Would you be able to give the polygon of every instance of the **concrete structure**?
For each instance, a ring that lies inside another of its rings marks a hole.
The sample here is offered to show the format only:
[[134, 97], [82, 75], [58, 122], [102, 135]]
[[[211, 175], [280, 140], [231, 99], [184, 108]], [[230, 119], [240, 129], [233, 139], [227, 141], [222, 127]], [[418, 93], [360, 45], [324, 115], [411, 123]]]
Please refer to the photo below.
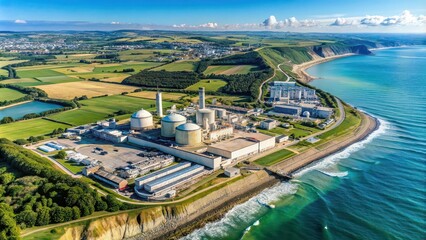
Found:
[[277, 105], [275, 106], [273, 111], [277, 113], [281, 113], [289, 115], [300, 116], [302, 109], [300, 107], [291, 105]]
[[285, 135], [281, 135], [276, 137], [276, 141], [277, 143], [281, 143], [285, 141], [288, 141], [289, 140], [289, 136]]
[[200, 87], [199, 90], [199, 109], [204, 109], [206, 107], [205, 104], [205, 89], [204, 87]]
[[196, 122], [198, 125], [202, 125], [204, 129], [210, 128], [208, 127], [215, 122], [215, 114], [214, 110], [204, 108], [206, 109], [199, 109], [196, 114]]
[[149, 139], [146, 139], [133, 136], [129, 136], [129, 142], [141, 146], [146, 147], [153, 148], [158, 150], [180, 158], [186, 160], [205, 166], [214, 170], [216, 170], [220, 168], [222, 157], [218, 156], [211, 156], [190, 151], [181, 148], [177, 148], [163, 144], [165, 143], [153, 141]]
[[182, 124], [186, 123], [187, 118], [179, 114], [173, 113], [170, 114], [162, 118], [161, 123], [161, 136], [168, 138], [172, 138], [175, 137], [176, 127]]
[[111, 173], [101, 169], [98, 170], [92, 174], [93, 177], [105, 183], [110, 185], [119, 190], [124, 190], [127, 186], [128, 182], [126, 180], [119, 177]]
[[176, 132], [175, 139], [177, 144], [181, 145], [194, 146], [200, 144], [202, 140], [201, 132], [201, 128], [197, 125], [193, 123], [185, 123], [176, 127]]
[[162, 99], [162, 94], [161, 92], [157, 92], [156, 95], [156, 100], [157, 116], [159, 117], [163, 117]]
[[225, 169], [224, 173], [226, 176], [231, 178], [236, 176], [240, 175], [240, 169], [232, 167], [229, 167]]
[[127, 139], [127, 135], [123, 134], [123, 132], [118, 130], [112, 129], [103, 129], [95, 128], [91, 130], [91, 131], [94, 136], [111, 142], [116, 143], [121, 143], [126, 141]]
[[131, 128], [133, 130], [141, 130], [153, 127], [153, 117], [151, 113], [143, 109], [142, 109], [132, 114], [130, 122]]
[[259, 133], [246, 133], [246, 137], [241, 137], [232, 139], [228, 141], [224, 141], [219, 143], [208, 146], [207, 152], [215, 154], [230, 159], [235, 160], [239, 160], [258, 153], [262, 152], [275, 146], [275, 137]]
[[260, 128], [267, 130], [273, 129], [274, 128], [278, 126], [279, 124], [279, 122], [275, 120], [271, 119], [269, 119], [262, 121], [260, 124]]
[[273, 111], [277, 113], [281, 113], [290, 115], [301, 116], [303, 112], [303, 117], [322, 118], [328, 118], [333, 114], [333, 110], [334, 109], [325, 107], [317, 106], [313, 104], [308, 104], [290, 105], [285, 104], [281, 105], [278, 105], [274, 106], [274, 110]]
[[224, 127], [216, 129], [217, 130], [210, 131], [207, 135], [207, 140], [214, 141], [216, 141], [225, 138], [230, 137], [233, 133], [234, 128], [231, 126], [227, 126], [229, 127]]
[[177, 165], [163, 169], [159, 171], [149, 174], [143, 177], [139, 178], [135, 180], [135, 185], [134, 189], [136, 194], [140, 197], [147, 199], [159, 199], [167, 197], [173, 197], [178, 189], [186, 187], [188, 183], [200, 177], [206, 173], [203, 166], [195, 164], [191, 166], [191, 164], [187, 162], [184, 162]]
[[139, 178], [135, 179], [135, 188], [140, 188], [146, 183], [157, 179], [172, 173], [176, 172], [180, 170], [188, 167], [192, 165], [191, 164], [190, 162], [182, 162], [173, 166], [169, 167], [163, 169], [150, 174], [148, 174]]
[[316, 92], [315, 90], [310, 88], [299, 86], [297, 86], [295, 82], [289, 82], [275, 81], [270, 84], [270, 96], [271, 101], [277, 101], [300, 100], [313, 100], [317, 99]]
[[221, 119], [225, 117], [227, 112], [226, 113], [226, 109], [215, 109], [217, 118]]

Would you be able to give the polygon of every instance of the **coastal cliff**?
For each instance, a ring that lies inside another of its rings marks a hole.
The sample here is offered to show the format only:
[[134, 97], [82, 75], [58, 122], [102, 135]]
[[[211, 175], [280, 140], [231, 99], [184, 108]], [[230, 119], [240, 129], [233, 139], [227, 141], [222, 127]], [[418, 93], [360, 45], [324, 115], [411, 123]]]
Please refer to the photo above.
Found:
[[172, 204], [164, 206], [156, 206], [145, 209], [123, 213], [108, 217], [92, 220], [81, 225], [66, 227], [65, 232], [60, 238], [62, 240], [87, 239], [88, 240], [101, 239], [105, 240], [128, 239], [173, 239], [191, 231], [195, 227], [201, 227], [207, 222], [220, 218], [225, 212], [235, 205], [244, 201], [253, 196], [265, 188], [269, 187], [279, 181], [264, 171], [259, 171], [226, 186], [194, 201], [186, 203]]
[[354, 54], [367, 55], [371, 54], [371, 51], [368, 50], [367, 46], [363, 45], [349, 46], [335, 45], [323, 46], [319, 45], [321, 46], [315, 46], [311, 47], [309, 52], [314, 59], [316, 58], [315, 54], [316, 55], [323, 58], [328, 57], [336, 56], [337, 55], [350, 54], [350, 53]]

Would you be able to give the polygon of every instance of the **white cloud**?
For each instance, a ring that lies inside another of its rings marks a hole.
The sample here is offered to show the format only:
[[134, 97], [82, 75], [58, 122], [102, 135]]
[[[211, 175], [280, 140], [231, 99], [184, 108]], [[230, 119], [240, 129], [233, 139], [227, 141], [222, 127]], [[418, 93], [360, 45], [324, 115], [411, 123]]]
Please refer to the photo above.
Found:
[[25, 24], [28, 22], [25, 20], [18, 19], [14, 21], [14, 23], [19, 24]]
[[207, 23], [199, 25], [199, 27], [204, 28], [217, 28], [218, 26], [218, 24], [213, 22], [208, 22], [210, 23]]
[[278, 23], [278, 22], [275, 17], [276, 16], [271, 15], [270, 17], [263, 21], [263, 25], [267, 27], [273, 27], [277, 25]]
[[347, 19], [343, 18], [337, 18], [334, 22], [329, 25], [332, 26], [344, 26], [353, 25], [356, 23], [353, 21], [351, 21]]
[[120, 23], [121, 22], [116, 22], [114, 21], [110, 23], [113, 25], [119, 25]]
[[387, 17], [383, 16], [365, 16], [367, 17], [361, 19], [360, 22], [361, 24], [371, 26], [378, 26], [380, 25], [385, 26], [402, 25], [400, 26], [413, 25], [421, 25], [425, 23], [425, 16], [421, 15], [417, 17], [413, 15], [410, 11], [406, 10], [404, 10], [400, 15]]

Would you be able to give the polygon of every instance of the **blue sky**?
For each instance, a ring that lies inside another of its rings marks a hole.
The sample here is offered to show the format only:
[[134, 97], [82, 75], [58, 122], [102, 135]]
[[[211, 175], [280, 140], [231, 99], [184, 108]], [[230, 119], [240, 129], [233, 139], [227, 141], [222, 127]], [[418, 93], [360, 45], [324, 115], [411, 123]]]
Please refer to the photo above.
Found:
[[[259, 30], [263, 29], [278, 30], [287, 30], [292, 27], [294, 31], [360, 31], [425, 32], [424, 23], [424, 15], [426, 15], [426, 4], [419, 0], [376, 0], [337, 1], [331, 0], [306, 0], [302, 1], [288, 0], [275, 1], [231, 0], [226, 1], [216, 0], [163, 0], [159, 1], [133, 0], [117, 0], [113, 1], [101, 0], [0, 0], [0, 30], [39, 28], [43, 26], [61, 28], [74, 26], [76, 21], [87, 22], [84, 27], [91, 28], [108, 28], [115, 29], [119, 28], [180, 29], [198, 29]], [[384, 24], [380, 23], [372, 30], [366, 27], [359, 29], [354, 25], [364, 25], [372, 28], [374, 24], [364, 24], [359, 21], [368, 16], [378, 16], [377, 21], [388, 19]], [[399, 20], [406, 9], [411, 15], [405, 14], [405, 18], [409, 17], [409, 25], [406, 21]], [[334, 28], [327, 27], [339, 18]], [[274, 16], [271, 20], [264, 23], [270, 16]], [[335, 29], [338, 25], [342, 29]], [[287, 20], [296, 24], [292, 25]]]

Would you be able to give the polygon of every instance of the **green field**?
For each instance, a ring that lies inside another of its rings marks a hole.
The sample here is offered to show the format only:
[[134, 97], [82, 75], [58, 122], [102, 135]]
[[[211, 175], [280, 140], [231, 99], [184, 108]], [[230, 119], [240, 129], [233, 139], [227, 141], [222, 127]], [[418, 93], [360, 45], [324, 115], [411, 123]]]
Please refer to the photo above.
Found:
[[222, 74], [226, 75], [241, 74], [246, 74], [250, 72], [255, 71], [258, 67], [254, 65], [213, 65], [208, 67], [206, 71], [204, 71], [205, 76], [206, 75], [213, 74]]
[[288, 129], [280, 127], [272, 128], [274, 129], [269, 130], [257, 129], [261, 132], [265, 134], [277, 136], [280, 135], [289, 135], [294, 134], [295, 138], [299, 138], [302, 137], [307, 136], [315, 132], [319, 131], [319, 129], [309, 128], [304, 126], [300, 126], [296, 125], [294, 128], [290, 128]]
[[62, 159], [54, 159], [58, 162], [63, 166], [73, 173], [76, 174], [80, 173], [84, 167], [83, 165], [80, 165], [74, 162]]
[[67, 82], [71, 82], [80, 81], [80, 79], [67, 76], [61, 75], [60, 76], [42, 77], [37, 77], [36, 80], [38, 80], [44, 83], [49, 84], [54, 84]]
[[[149, 111], [155, 110], [155, 100], [146, 99], [134, 97], [125, 96], [121, 95], [115, 95], [113, 96], [103, 97], [80, 101], [82, 105], [80, 109], [73, 110], [50, 115], [48, 118], [63, 122], [73, 125], [80, 125], [88, 123], [96, 122], [96, 121], [108, 118], [108, 115], [121, 110], [136, 111], [143, 108]], [[169, 102], [163, 101], [163, 107], [166, 108], [171, 106], [174, 104]]]
[[218, 91], [219, 89], [227, 84], [227, 82], [219, 79], [205, 79], [207, 80], [202, 80], [186, 88], [186, 90], [196, 91], [200, 88], [198, 87], [205, 87], [205, 91]]
[[20, 92], [9, 88], [0, 88], [0, 102], [4, 101], [8, 101], [18, 99], [22, 97], [26, 96], [26, 94]]
[[154, 71], [166, 70], [167, 71], [195, 71], [195, 66], [196, 66], [194, 61], [178, 61], [174, 62], [152, 69]]
[[295, 153], [291, 151], [284, 149], [283, 149], [263, 157], [255, 161], [255, 163], [256, 163], [263, 166], [270, 166], [275, 164], [281, 161], [294, 155], [295, 155]]
[[346, 118], [345, 119], [339, 126], [320, 135], [319, 136], [320, 139], [324, 140], [340, 136], [349, 131], [351, 131], [356, 127], [358, 127], [361, 123], [361, 119], [359, 115], [359, 113], [356, 115], [352, 113], [349, 107], [345, 107]]
[[21, 138], [25, 139], [31, 136], [35, 136], [44, 135], [50, 133], [55, 129], [60, 128], [64, 129], [69, 127], [71, 127], [67, 125], [54, 122], [39, 118], [33, 119], [16, 122], [11, 123], [7, 124], [0, 124], [0, 138], [7, 138], [11, 140], [21, 139]]
[[154, 67], [159, 65], [162, 63], [152, 62], [139, 62], [141, 63], [126, 64], [122, 64], [118, 66], [106, 66], [98, 65], [98, 66], [94, 68], [93, 73], [97, 73], [112, 72], [116, 71], [119, 72], [123, 71], [123, 69], [127, 69], [132, 68], [136, 71], [129, 73], [137, 73], [144, 69]]
[[44, 77], [61, 76], [64, 75], [56, 71], [49, 69], [45, 69], [27, 70], [23, 70], [17, 69], [17, 75], [21, 78], [31, 78]]
[[28, 87], [29, 86], [35, 86], [48, 84], [34, 79], [32, 78], [20, 78], [18, 79], [10, 79], [1, 81], [2, 84], [11, 84]]

